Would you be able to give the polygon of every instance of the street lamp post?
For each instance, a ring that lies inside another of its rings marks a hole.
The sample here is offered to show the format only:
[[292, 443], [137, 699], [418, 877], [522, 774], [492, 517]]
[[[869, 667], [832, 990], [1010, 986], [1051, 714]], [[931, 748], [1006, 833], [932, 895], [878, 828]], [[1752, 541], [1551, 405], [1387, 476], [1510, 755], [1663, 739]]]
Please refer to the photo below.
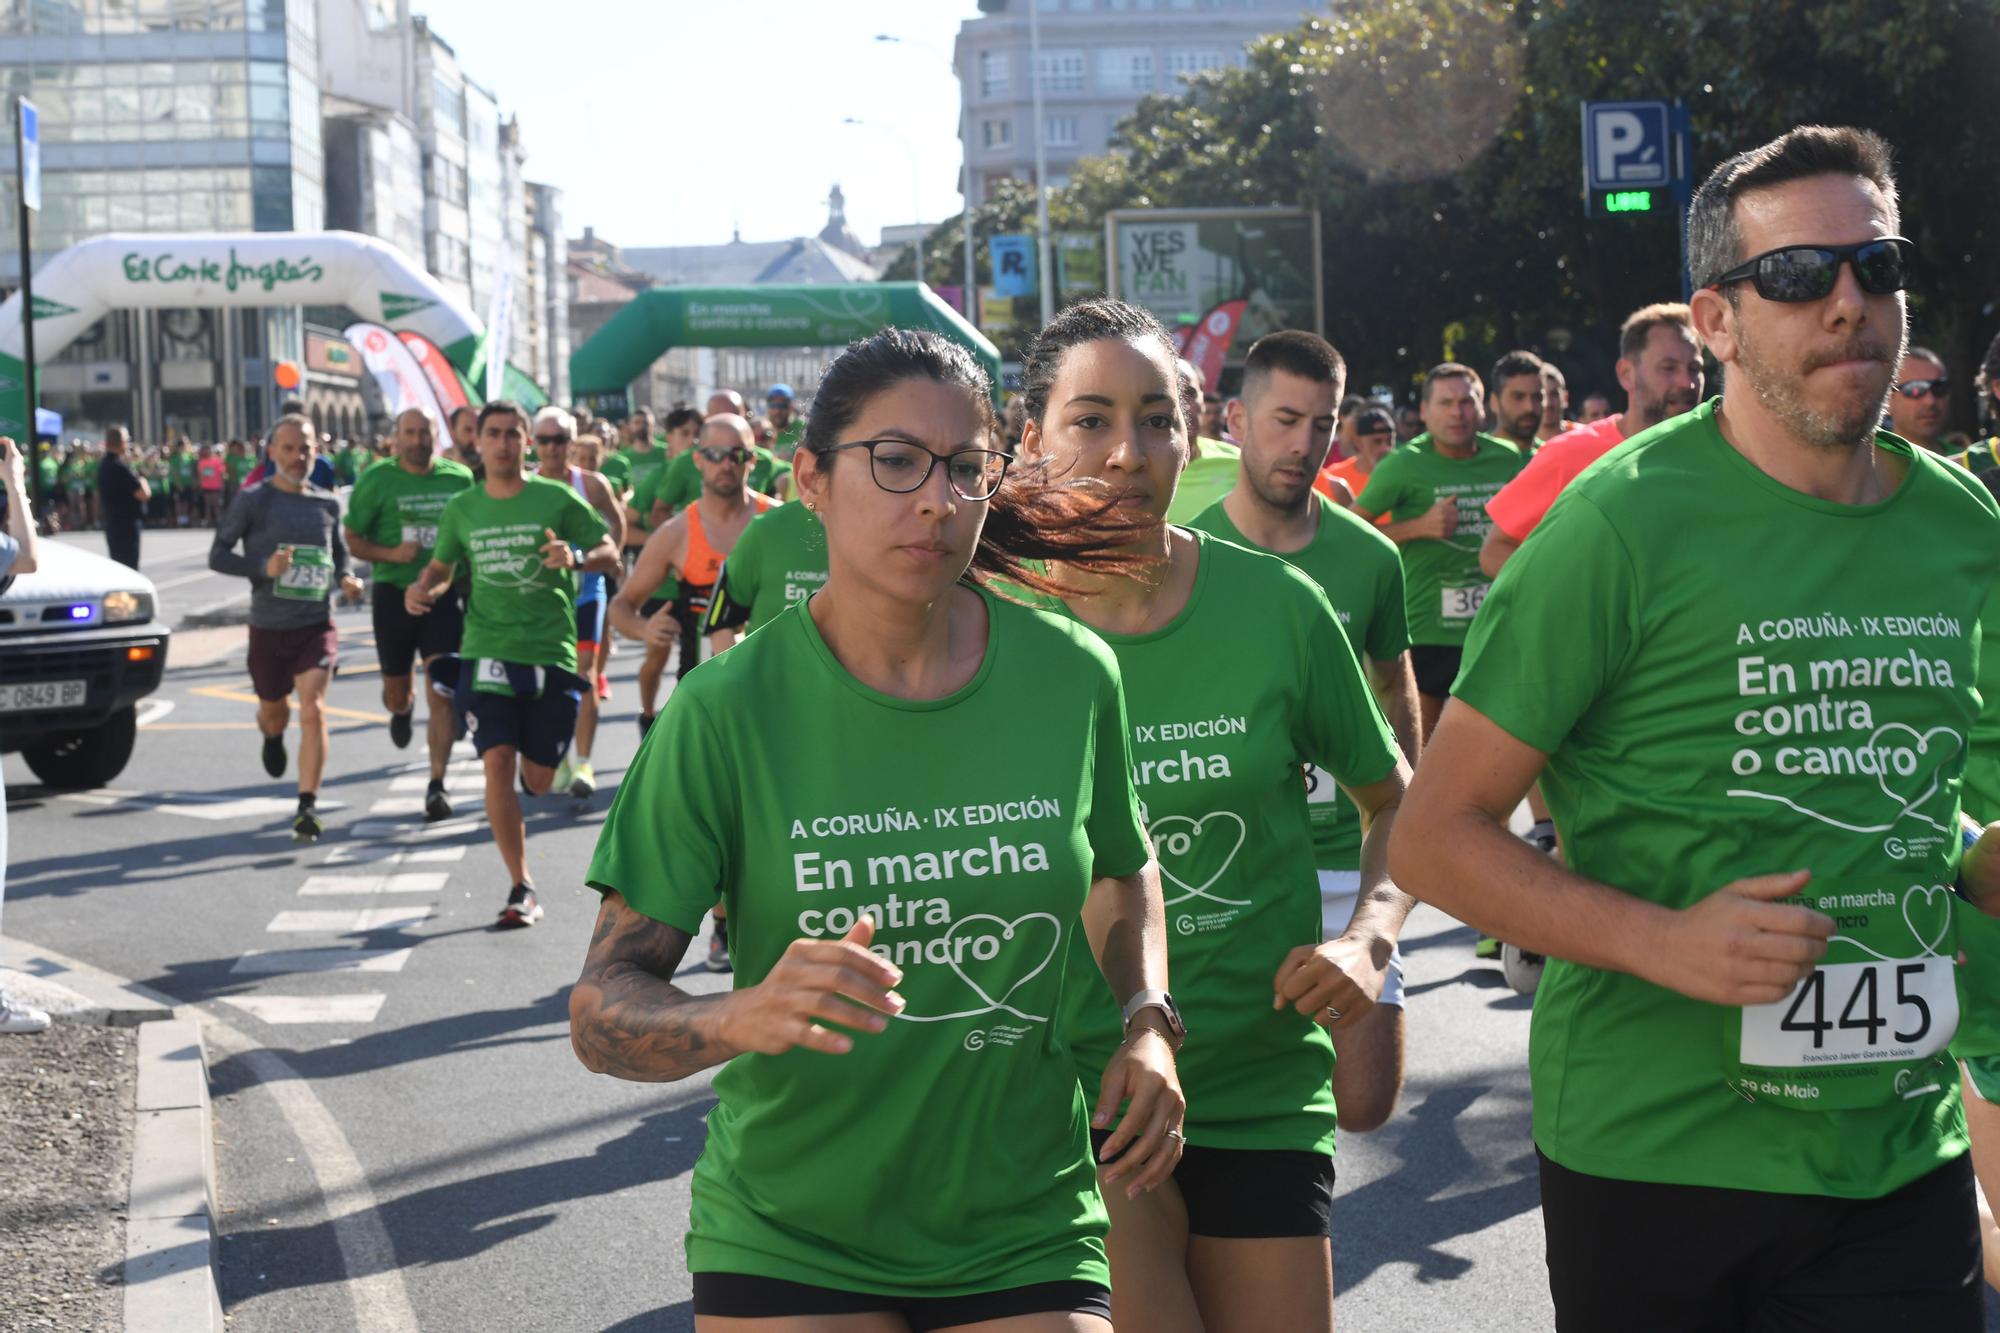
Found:
[[928, 51], [944, 60], [960, 84], [960, 101], [962, 149], [962, 173], [964, 278], [963, 312], [969, 324], [978, 327], [978, 307], [975, 263], [973, 210], [971, 197], [972, 177], [971, 149], [972, 135], [971, 71], [959, 71], [954, 60], [926, 45], [909, 41], [893, 34], [880, 33], [873, 39], [878, 42], [898, 44]]
[[1038, 280], [1042, 326], [1048, 325], [1053, 319], [1053, 285], [1051, 281], [1051, 247], [1047, 203], [1040, 34], [1039, 29], [1039, 3], [1029, 3], [1028, 8], [1030, 47], [1031, 112], [1033, 120], [1035, 184], [1037, 200], [1037, 226]]
[[874, 129], [896, 140], [903, 148], [910, 161], [912, 184], [913, 220], [920, 225], [915, 244], [916, 280], [921, 283], [925, 281], [925, 259], [924, 236], [921, 224], [921, 175], [915, 150], [905, 136], [883, 124], [862, 118], [849, 116], [844, 118], [843, 124]]

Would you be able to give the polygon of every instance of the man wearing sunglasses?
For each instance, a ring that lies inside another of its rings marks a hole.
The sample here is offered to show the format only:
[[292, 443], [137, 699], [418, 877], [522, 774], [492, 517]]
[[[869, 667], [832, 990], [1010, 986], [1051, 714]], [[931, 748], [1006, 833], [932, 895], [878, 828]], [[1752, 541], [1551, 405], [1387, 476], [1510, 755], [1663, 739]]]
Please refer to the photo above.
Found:
[[[1532, 1089], [1551, 1292], [1563, 1328], [1640, 1328], [1982, 1329], [1978, 1220], [1960, 1096], [1959, 914], [2000, 905], [1999, 837], [1961, 862], [1958, 786], [1979, 704], [1974, 682], [1980, 615], [2000, 572], [2000, 507], [1970, 475], [1878, 429], [1905, 347], [1910, 265], [1887, 143], [1868, 131], [1810, 126], [1722, 162], [1693, 197], [1688, 228], [1694, 327], [1726, 372], [1722, 396], [1614, 451], [1572, 485], [1500, 574], [1468, 638], [1455, 691], [1397, 819], [1390, 856], [1397, 884], [1471, 924], [1548, 957], [1534, 1007]], [[1538, 777], [1563, 840], [1560, 862], [1509, 833], [1505, 820]], [[1969, 1017], [1984, 1018], [1992, 999], [1972, 988]]]
[[1927, 348], [1911, 346], [1902, 359], [1888, 406], [1890, 428], [1902, 438], [1978, 471], [1993, 465], [1990, 459], [1976, 464], [1962, 452], [1946, 450], [1942, 436], [1948, 427], [1950, 385], [1942, 357]]

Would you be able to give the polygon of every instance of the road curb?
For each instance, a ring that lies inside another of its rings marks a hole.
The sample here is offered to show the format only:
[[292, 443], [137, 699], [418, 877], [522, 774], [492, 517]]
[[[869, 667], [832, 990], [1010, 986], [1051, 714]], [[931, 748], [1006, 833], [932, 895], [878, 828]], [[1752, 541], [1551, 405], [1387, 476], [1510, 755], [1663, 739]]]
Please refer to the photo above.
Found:
[[146, 1023], [139, 1030], [138, 1075], [125, 1260], [124, 1326], [126, 1333], [220, 1333], [225, 1328], [216, 1273], [218, 1259], [214, 1140], [205, 1051], [199, 1023], [191, 1017]]

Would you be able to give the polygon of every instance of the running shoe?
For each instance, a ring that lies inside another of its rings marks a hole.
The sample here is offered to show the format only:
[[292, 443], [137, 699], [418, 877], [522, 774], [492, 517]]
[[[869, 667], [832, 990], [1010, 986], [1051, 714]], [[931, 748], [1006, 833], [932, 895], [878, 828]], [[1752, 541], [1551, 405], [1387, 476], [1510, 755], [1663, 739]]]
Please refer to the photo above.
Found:
[[1547, 855], [1554, 856], [1558, 855], [1558, 839], [1552, 821], [1544, 820], [1535, 823], [1525, 837], [1526, 840]]
[[1475, 957], [1482, 959], [1492, 959], [1500, 956], [1502, 947], [1500, 941], [1491, 936], [1481, 935], [1475, 945], [1474, 949]]
[[453, 813], [453, 809], [445, 793], [442, 783], [433, 782], [427, 792], [424, 804], [424, 815], [426, 822], [434, 823], [449, 819]]
[[533, 889], [525, 884], [517, 884], [510, 894], [507, 904], [502, 910], [496, 923], [496, 929], [505, 930], [526, 928], [533, 925], [541, 919], [543, 910]]
[[262, 760], [264, 768], [268, 775], [274, 778], [282, 777], [287, 767], [287, 752], [282, 734], [274, 736], [266, 736], [263, 741], [262, 750]]
[[392, 713], [390, 717], [389, 730], [391, 741], [395, 748], [402, 749], [407, 748], [413, 736], [412, 710], [399, 713]]
[[594, 768], [589, 759], [576, 762], [570, 780], [566, 785], [571, 796], [580, 800], [589, 799], [595, 792]]
[[716, 973], [728, 973], [732, 971], [732, 964], [728, 948], [726, 921], [716, 917], [705, 965], [707, 970]]
[[1545, 962], [1544, 956], [1522, 950], [1515, 945], [1507, 944], [1502, 946], [1500, 955], [1504, 976], [1511, 988], [1518, 994], [1531, 996], [1535, 993], [1544, 970]]
[[566, 755], [557, 767], [551, 781], [551, 790], [564, 790], [570, 786], [576, 770], [576, 763], [572, 757]]
[[298, 811], [293, 824], [293, 842], [301, 844], [318, 843], [324, 828], [313, 810], [302, 808]]
[[0, 1034], [17, 1035], [41, 1032], [51, 1025], [51, 1017], [47, 1012], [22, 1004], [15, 1003], [0, 994]]
[[607, 675], [599, 675], [596, 680], [596, 689], [598, 700], [608, 703], [612, 698], [612, 685]]

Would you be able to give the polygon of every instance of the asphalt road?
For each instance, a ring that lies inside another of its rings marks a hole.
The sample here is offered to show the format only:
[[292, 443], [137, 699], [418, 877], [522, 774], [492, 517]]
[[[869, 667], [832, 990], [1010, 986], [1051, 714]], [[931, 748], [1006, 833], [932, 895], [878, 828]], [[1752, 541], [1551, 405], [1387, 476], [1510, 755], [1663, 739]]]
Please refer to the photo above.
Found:
[[[597, 765], [603, 789], [588, 806], [555, 797], [531, 803], [529, 856], [549, 914], [537, 929], [500, 935], [489, 928], [509, 886], [478, 818], [478, 772], [468, 749], [454, 760], [453, 794], [464, 817], [426, 831], [414, 814], [422, 792], [421, 731], [408, 752], [389, 745], [364, 611], [339, 614], [345, 668], [333, 687], [326, 839], [309, 849], [290, 843], [291, 786], [263, 776], [237, 629], [182, 629], [131, 766], [109, 790], [60, 797], [39, 789], [16, 756], [5, 759], [13, 847], [5, 926], [15, 936], [162, 990], [207, 1014], [220, 1128], [224, 1302], [236, 1333], [692, 1329], [681, 1249], [689, 1170], [703, 1142], [708, 1080], [651, 1088], [588, 1075], [567, 1044], [566, 996], [584, 951], [596, 896], [580, 882], [612, 789], [637, 744], [633, 651], [617, 657]], [[1539, 1330], [1551, 1327], [1528, 1112], [1527, 1004], [1470, 953], [1471, 932], [1423, 908], [1407, 930], [1409, 1075], [1402, 1106], [1382, 1131], [1342, 1139], [1333, 1229], [1341, 1325], [1360, 1330]], [[202, 574], [206, 533], [147, 534], [146, 561], [170, 620], [185, 627], [241, 619], [242, 584]], [[719, 988], [725, 980], [695, 970], [683, 979], [693, 989]]]

